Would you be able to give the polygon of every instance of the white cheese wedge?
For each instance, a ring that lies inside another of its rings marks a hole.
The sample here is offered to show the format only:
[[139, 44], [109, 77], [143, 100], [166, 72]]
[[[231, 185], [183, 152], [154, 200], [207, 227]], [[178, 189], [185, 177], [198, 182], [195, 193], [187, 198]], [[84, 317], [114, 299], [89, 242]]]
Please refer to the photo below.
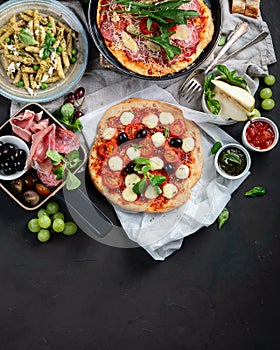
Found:
[[174, 117], [171, 113], [167, 112], [161, 112], [159, 118], [160, 122], [165, 125], [170, 124], [174, 121]]
[[115, 134], [115, 133], [117, 129], [109, 127], [110, 128], [107, 128], [103, 131], [102, 136], [104, 140], [108, 140], [112, 139]]
[[156, 148], [158, 148], [162, 146], [165, 142], [166, 139], [165, 138], [163, 134], [164, 133], [159, 132], [155, 132], [157, 133], [153, 134], [151, 138], [153, 143]]
[[138, 50], [138, 46], [135, 40], [127, 33], [123, 31], [121, 34], [122, 39], [124, 46], [133, 52], [137, 52]]
[[135, 148], [136, 147], [129, 147], [126, 152], [126, 153], [130, 160], [135, 160], [133, 159], [137, 158], [141, 156], [140, 150]]
[[218, 90], [224, 94], [227, 95], [238, 103], [243, 107], [250, 112], [254, 109], [255, 103], [255, 99], [251, 93], [250, 93], [246, 90], [240, 87], [231, 85], [223, 81], [217, 79], [215, 79], [211, 81], [215, 86], [215, 90], [217, 89]]
[[195, 145], [194, 139], [191, 137], [186, 137], [188, 138], [184, 138], [183, 141], [182, 147], [183, 151], [187, 153], [193, 150]]
[[181, 165], [180, 165], [177, 169], [175, 173], [175, 176], [179, 179], [184, 179], [188, 178], [189, 174], [189, 167], [187, 165], [183, 164]]
[[171, 39], [186, 40], [189, 38], [189, 31], [187, 25], [183, 24], [180, 24], [179, 26], [178, 24], [174, 34], [171, 35]]
[[145, 194], [144, 194], [147, 199], [155, 199], [158, 195], [155, 190], [153, 186], [152, 185], [148, 185], [148, 187], [146, 189]]
[[133, 192], [134, 191], [130, 188], [125, 188], [122, 193], [122, 195], [123, 199], [129, 202], [134, 202], [137, 198], [137, 194]]
[[151, 170], [159, 170], [163, 168], [164, 164], [163, 160], [161, 158], [157, 157], [153, 157], [149, 159], [151, 168]]
[[131, 112], [124, 112], [120, 117], [120, 121], [123, 125], [127, 125], [131, 123], [134, 118], [134, 114]]
[[174, 197], [178, 192], [178, 188], [173, 184], [169, 183], [163, 186], [163, 196], [168, 199], [170, 199]]
[[128, 174], [125, 178], [125, 185], [127, 188], [131, 188], [132, 189], [136, 183], [140, 181], [141, 179], [137, 174], [133, 173], [134, 174]]
[[122, 170], [123, 166], [123, 162], [121, 158], [117, 156], [112, 156], [114, 157], [109, 158], [108, 163], [110, 169], [114, 171], [118, 171]]
[[161, 46], [153, 42], [148, 40], [148, 41], [145, 42], [145, 45], [153, 52], [157, 52], [161, 50]]
[[155, 128], [158, 124], [158, 117], [156, 115], [152, 114], [150, 115], [149, 115], [145, 117], [144, 117], [142, 121], [144, 125], [151, 129]]

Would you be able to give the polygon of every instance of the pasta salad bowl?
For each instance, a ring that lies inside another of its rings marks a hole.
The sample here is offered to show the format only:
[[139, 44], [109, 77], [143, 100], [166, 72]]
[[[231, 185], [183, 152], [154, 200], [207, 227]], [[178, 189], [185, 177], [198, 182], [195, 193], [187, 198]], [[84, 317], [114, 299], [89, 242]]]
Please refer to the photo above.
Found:
[[9, 99], [23, 103], [36, 102], [46, 103], [54, 100], [66, 94], [77, 84], [82, 77], [86, 68], [88, 57], [88, 44], [86, 32], [78, 17], [67, 7], [58, 1], [54, 0], [38, 0], [34, 1], [26, 0], [9, 0], [0, 6], [0, 94]]

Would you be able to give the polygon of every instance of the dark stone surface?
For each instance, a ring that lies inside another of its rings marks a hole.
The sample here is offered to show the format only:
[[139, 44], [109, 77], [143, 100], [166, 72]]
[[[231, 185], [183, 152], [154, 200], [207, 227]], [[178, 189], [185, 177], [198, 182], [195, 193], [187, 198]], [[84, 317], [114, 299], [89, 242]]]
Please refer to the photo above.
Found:
[[[0, 217], [0, 348], [7, 350], [48, 350], [137, 349], [244, 350], [275, 350], [280, 348], [279, 317], [280, 274], [279, 186], [280, 158], [279, 147], [266, 154], [252, 154], [252, 174], [242, 186], [234, 193], [228, 207], [231, 218], [219, 232], [216, 223], [185, 239], [181, 249], [163, 262], [156, 262], [142, 249], [120, 249], [101, 244], [81, 232], [72, 237], [59, 236], [45, 244], [40, 244], [33, 235], [27, 231], [26, 224], [35, 214], [22, 209], [1, 190], [0, 195], [1, 210]], [[278, 0], [273, 0], [262, 4], [262, 16], [269, 23], [278, 57], [280, 30], [278, 23], [280, 6]], [[278, 80], [273, 89], [276, 106], [273, 111], [265, 114], [279, 124], [280, 106], [280, 83], [279, 68], [277, 64], [270, 67], [270, 72], [276, 75]], [[268, 192], [266, 196], [258, 198], [244, 198], [243, 193], [256, 184], [266, 187]], [[9, 101], [0, 97], [0, 123], [4, 122], [9, 116]], [[240, 141], [241, 124], [225, 129]]]

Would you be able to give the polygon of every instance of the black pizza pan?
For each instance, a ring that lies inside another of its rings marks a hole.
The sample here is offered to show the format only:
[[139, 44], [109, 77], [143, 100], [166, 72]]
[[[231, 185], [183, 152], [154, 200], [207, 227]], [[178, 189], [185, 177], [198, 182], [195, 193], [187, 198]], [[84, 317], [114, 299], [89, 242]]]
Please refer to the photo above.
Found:
[[221, 11], [220, 0], [203, 0], [211, 10], [214, 22], [214, 33], [213, 37], [211, 41], [208, 45], [202, 52], [198, 58], [192, 64], [186, 68], [178, 72], [170, 74], [160, 77], [144, 76], [131, 71], [122, 65], [112, 54], [108, 49], [98, 28], [96, 21], [96, 17], [98, 0], [90, 0], [88, 11], [88, 20], [89, 30], [94, 43], [100, 53], [106, 60], [110, 64], [118, 71], [126, 74], [131, 76], [147, 80], [160, 81], [173, 79], [190, 73], [204, 63], [211, 54], [216, 47], [219, 41], [221, 32]]

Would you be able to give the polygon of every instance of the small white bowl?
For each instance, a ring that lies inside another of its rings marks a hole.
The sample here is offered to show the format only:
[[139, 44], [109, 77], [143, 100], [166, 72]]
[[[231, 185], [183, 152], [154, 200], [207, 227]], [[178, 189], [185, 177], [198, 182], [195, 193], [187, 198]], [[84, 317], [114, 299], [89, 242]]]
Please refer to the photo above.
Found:
[[[278, 142], [279, 138], [279, 132], [277, 127], [275, 123], [271, 120], [265, 117], [256, 117], [246, 123], [243, 129], [242, 134], [242, 141], [244, 145], [248, 150], [257, 152], [261, 152], [261, 153], [269, 151], [275, 147]], [[250, 143], [249, 143], [247, 138], [246, 135], [247, 130], [251, 125], [251, 124], [256, 122], [263, 122], [269, 124], [270, 128], [273, 130], [274, 136], [274, 140], [269, 147], [265, 148], [260, 148], [256, 147]]]
[[22, 176], [28, 169], [28, 159], [30, 151], [27, 144], [21, 138], [11, 135], [0, 136], [0, 141], [2, 141], [4, 143], [10, 143], [14, 145], [19, 149], [23, 149], [26, 153], [26, 160], [24, 169], [15, 173], [11, 175], [5, 175], [0, 172], [0, 180], [14, 180]]
[[[232, 180], [239, 179], [245, 175], [249, 170], [251, 165], [251, 158], [249, 153], [246, 149], [246, 148], [239, 144], [235, 143], [230, 143], [221, 147], [218, 151], [215, 156], [215, 160], [214, 161], [215, 167], [218, 173], [224, 177], [224, 178]], [[235, 149], [239, 152], [244, 155], [245, 160], [244, 158], [245, 165], [242, 171], [240, 172], [235, 175], [227, 173], [225, 170], [220, 167], [220, 159], [222, 155], [227, 149]]]

